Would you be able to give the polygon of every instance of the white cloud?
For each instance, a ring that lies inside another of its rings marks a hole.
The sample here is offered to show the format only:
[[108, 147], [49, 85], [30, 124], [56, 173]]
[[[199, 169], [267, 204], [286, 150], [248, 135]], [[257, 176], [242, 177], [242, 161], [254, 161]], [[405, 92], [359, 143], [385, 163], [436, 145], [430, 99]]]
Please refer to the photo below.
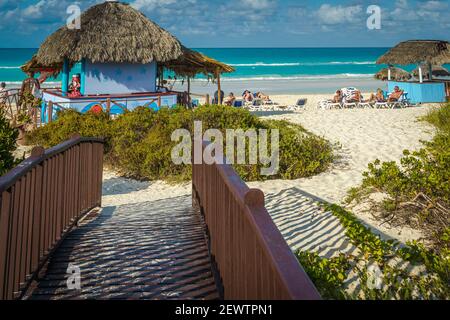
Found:
[[243, 7], [248, 7], [246, 8], [260, 10], [272, 8], [275, 4], [275, 1], [267, 0], [242, 0], [241, 2]]
[[173, 4], [177, 2], [177, 0], [136, 0], [131, 3], [133, 7], [139, 10], [154, 10], [155, 8], [168, 6]]
[[424, 3], [419, 4], [419, 8], [423, 10], [432, 11], [436, 11], [448, 9], [449, 5], [446, 3], [442, 1], [431, 0], [433, 1], [428, 1]]
[[363, 9], [361, 5], [349, 6], [345, 7], [340, 5], [336, 6], [333, 6], [329, 4], [324, 4], [317, 10], [316, 14], [322, 24], [327, 25], [332, 25], [346, 23], [352, 23], [360, 21], [363, 14]]

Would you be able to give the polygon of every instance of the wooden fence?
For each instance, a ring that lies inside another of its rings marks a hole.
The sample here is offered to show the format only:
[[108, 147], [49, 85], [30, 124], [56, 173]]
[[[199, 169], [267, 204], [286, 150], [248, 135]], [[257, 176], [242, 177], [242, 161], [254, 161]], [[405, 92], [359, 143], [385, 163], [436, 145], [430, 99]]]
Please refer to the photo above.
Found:
[[103, 141], [99, 139], [74, 137], [74, 138], [46, 151], [42, 148], [34, 148], [31, 157], [24, 161], [14, 169], [0, 178], [0, 299], [12, 299], [20, 297], [51, 252], [81, 217], [92, 209], [101, 205], [103, 161]]
[[[216, 163], [212, 165], [200, 164], [193, 164], [194, 206], [199, 206], [207, 225], [210, 254], [218, 272], [223, 290], [224, 299], [229, 300], [243, 299], [252, 300], [266, 299], [273, 300], [305, 300], [320, 299], [320, 295], [292, 252], [265, 208], [263, 192], [257, 189], [250, 189], [240, 178], [230, 165]], [[216, 155], [216, 159], [223, 159], [223, 155]], [[203, 142], [203, 149], [207, 146], [207, 142]]]

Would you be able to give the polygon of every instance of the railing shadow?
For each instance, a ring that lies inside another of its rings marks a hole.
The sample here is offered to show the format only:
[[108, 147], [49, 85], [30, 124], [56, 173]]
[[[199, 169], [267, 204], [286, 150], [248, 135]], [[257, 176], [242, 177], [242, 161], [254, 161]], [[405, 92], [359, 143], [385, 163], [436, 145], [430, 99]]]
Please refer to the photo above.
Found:
[[[39, 285], [30, 299], [186, 299], [218, 299], [218, 294], [212, 273], [201, 217], [191, 209], [191, 195], [167, 199], [105, 208], [99, 217], [85, 223], [69, 235], [52, 257], [46, 275], [40, 279]], [[71, 263], [79, 267], [81, 272], [81, 290], [69, 290], [66, 283], [69, 276], [67, 269]]]

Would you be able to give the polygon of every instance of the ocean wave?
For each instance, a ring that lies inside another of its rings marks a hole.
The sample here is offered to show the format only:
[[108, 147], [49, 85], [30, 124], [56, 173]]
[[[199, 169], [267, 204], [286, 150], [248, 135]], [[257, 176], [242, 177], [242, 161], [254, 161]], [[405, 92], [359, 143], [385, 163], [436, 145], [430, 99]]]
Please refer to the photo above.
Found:
[[[223, 81], [227, 81], [231, 82], [236, 81], [269, 81], [292, 80], [322, 80], [345, 79], [373, 79], [373, 74], [362, 74], [345, 73], [341, 74], [321, 75], [310, 75], [288, 76], [270, 76], [248, 77], [229, 77], [225, 76], [220, 79]], [[210, 80], [204, 79], [196, 79], [192, 81], [206, 82]]]
[[259, 62], [255, 63], [233, 64], [228, 64], [235, 67], [279, 67], [302, 66], [315, 66], [338, 65], [371, 65], [375, 64], [375, 61], [333, 61], [331, 62], [308, 62], [300, 63], [302, 62], [288, 63], [267, 63]]
[[18, 66], [0, 66], [0, 69], [19, 69], [22, 67]]

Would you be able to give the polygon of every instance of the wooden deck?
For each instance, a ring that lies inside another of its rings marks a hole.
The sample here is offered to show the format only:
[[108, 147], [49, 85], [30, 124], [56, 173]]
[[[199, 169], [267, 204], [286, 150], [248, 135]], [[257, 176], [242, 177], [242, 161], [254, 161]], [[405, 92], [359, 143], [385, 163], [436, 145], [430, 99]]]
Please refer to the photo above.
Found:
[[[204, 223], [200, 215], [192, 210], [190, 196], [172, 199], [105, 208], [96, 216], [90, 216], [76, 229], [69, 234], [49, 260], [48, 266], [41, 274], [29, 299], [196, 299], [220, 299], [213, 275], [205, 235]], [[81, 290], [68, 290], [67, 285], [69, 264], [79, 267], [81, 271]]]

